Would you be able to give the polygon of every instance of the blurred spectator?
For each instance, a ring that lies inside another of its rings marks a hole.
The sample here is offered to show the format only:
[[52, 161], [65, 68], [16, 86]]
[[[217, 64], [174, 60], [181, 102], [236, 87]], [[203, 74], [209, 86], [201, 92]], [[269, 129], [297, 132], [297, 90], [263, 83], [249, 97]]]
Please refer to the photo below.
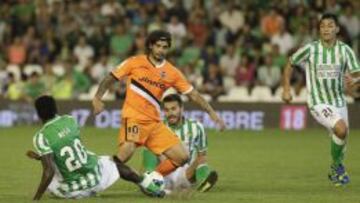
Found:
[[72, 95], [76, 97], [82, 93], [87, 93], [91, 86], [91, 79], [90, 74], [91, 68], [93, 64], [91, 63], [87, 63], [89, 64], [85, 65], [83, 70], [81, 71], [80, 71], [74, 67], [70, 66], [68, 68], [68, 74], [72, 75], [73, 87], [73, 91]]
[[102, 16], [109, 17], [116, 17], [123, 16], [125, 14], [125, 10], [122, 5], [118, 2], [114, 0], [106, 0], [106, 1], [101, 7], [101, 11], [100, 11]]
[[220, 14], [219, 19], [223, 26], [227, 28], [233, 35], [237, 34], [239, 30], [243, 27], [244, 23], [244, 15], [242, 11], [238, 9], [237, 8], [234, 2], [235, 1], [228, 1], [226, 10]]
[[102, 55], [97, 62], [92, 67], [90, 73], [92, 79], [97, 83], [98, 83], [103, 79], [105, 75], [109, 73], [112, 67], [111, 66], [109, 63], [107, 55]]
[[236, 69], [239, 66], [240, 62], [240, 58], [238, 54], [237, 54], [234, 46], [233, 45], [229, 45], [226, 49], [226, 53], [220, 57], [220, 66], [223, 73], [227, 76], [235, 77]]
[[94, 52], [93, 47], [90, 46], [86, 41], [86, 37], [83, 35], [82, 37], [81, 35], [77, 44], [74, 48], [74, 54], [77, 58], [79, 62], [80, 67], [85, 67], [88, 63], [94, 56]]
[[260, 66], [257, 71], [257, 76], [259, 84], [260, 85], [267, 86], [271, 88], [272, 92], [273, 94], [279, 85], [281, 77], [281, 71], [280, 67], [275, 66], [272, 61], [272, 56], [270, 55], [266, 55], [264, 58], [264, 65]]
[[285, 27], [281, 26], [280, 27], [279, 32], [273, 35], [271, 39], [271, 43], [273, 44], [277, 44], [279, 47], [280, 53], [286, 55], [294, 46], [294, 40], [291, 34], [287, 31]]
[[208, 46], [204, 48], [201, 53], [201, 58], [204, 63], [204, 66], [207, 67], [208, 67], [210, 63], [219, 64], [219, 56], [217, 52], [217, 51], [214, 46]]
[[197, 79], [199, 78], [199, 74], [195, 71], [193, 66], [187, 65], [185, 65], [182, 69], [182, 71], [186, 79], [192, 84], [196, 87], [197, 87], [198, 83]]
[[325, 12], [336, 14], [338, 14], [341, 8], [339, 4], [336, 0], [325, 0], [326, 4]]
[[160, 30], [165, 28], [165, 24], [164, 23], [159, 15], [156, 15], [153, 22], [150, 22], [148, 26], [148, 33], [149, 33], [156, 30]]
[[275, 67], [276, 66], [280, 68], [280, 69], [284, 68], [287, 61], [287, 58], [285, 54], [281, 54], [279, 50], [279, 46], [275, 44], [275, 45], [272, 46], [272, 51], [271, 49], [273, 63]]
[[54, 73], [52, 67], [50, 63], [48, 63], [44, 65], [44, 73], [41, 78], [42, 83], [46, 86], [45, 87], [47, 93], [51, 93], [51, 91], [53, 87], [56, 82], [57, 78]]
[[213, 100], [217, 100], [218, 96], [225, 93], [223, 81], [223, 76], [219, 67], [218, 66], [218, 65], [211, 63], [209, 66], [208, 70], [205, 74], [204, 76], [203, 83], [202, 87], [200, 88], [203, 93], [209, 94], [212, 98]]
[[139, 31], [139, 32], [135, 34], [135, 38], [134, 43], [130, 52], [130, 55], [134, 55], [145, 54], [146, 50], [145, 48], [146, 34], [146, 30], [143, 30], [143, 32]]
[[74, 85], [72, 74], [71, 68], [71, 64], [67, 61], [63, 64], [65, 72], [64, 72], [62, 76], [59, 77], [59, 78], [53, 86], [52, 90], [52, 94], [54, 97], [55, 98], [61, 100], [67, 100], [72, 98]]
[[250, 59], [250, 58], [247, 54], [243, 54], [241, 58], [241, 62], [239, 66], [237, 67], [236, 72], [235, 79], [236, 85], [240, 86], [251, 87], [254, 85], [255, 79], [255, 73], [256, 69], [255, 66]]
[[290, 24], [289, 22], [290, 28], [290, 30], [295, 33], [298, 32], [301, 27], [307, 24], [308, 24], [309, 20], [308, 13], [306, 13], [305, 7], [302, 5], [300, 5], [295, 8], [295, 12], [293, 16], [290, 19]]
[[19, 36], [18, 36], [14, 38], [13, 44], [9, 46], [8, 51], [8, 57], [9, 63], [13, 64], [17, 64], [19, 65], [24, 63], [26, 59], [27, 55], [26, 54], [26, 48], [22, 40]]
[[20, 100], [23, 95], [23, 89], [24, 85], [22, 81], [17, 81], [15, 78], [14, 74], [10, 73], [8, 75], [8, 81], [7, 88], [5, 92], [5, 98], [9, 99], [10, 100]]
[[313, 41], [312, 37], [310, 35], [309, 31], [308, 24], [302, 24], [304, 25], [300, 25], [299, 29], [298, 27], [298, 32], [295, 33], [293, 37], [294, 37], [294, 45], [297, 46], [302, 46]]
[[354, 14], [353, 6], [349, 5], [345, 7], [345, 13], [339, 17], [339, 21], [342, 26], [344, 26], [351, 39], [356, 40], [354, 39], [359, 39], [360, 29], [360, 24], [359, 17]]
[[181, 0], [174, 0], [173, 3], [167, 4], [171, 7], [168, 7], [167, 14], [167, 19], [169, 20], [171, 16], [177, 16], [177, 17], [182, 23], [186, 23], [187, 22], [187, 18], [188, 14], [186, 10], [183, 5], [183, 1]]
[[208, 35], [208, 31], [206, 21], [206, 19], [203, 13], [201, 12], [193, 12], [190, 17], [188, 25], [188, 30], [190, 35], [191, 33], [191, 38], [193, 39], [195, 44], [200, 47], [202, 47], [205, 45]]
[[281, 16], [275, 8], [271, 8], [269, 12], [261, 18], [261, 29], [264, 35], [268, 37], [271, 37], [280, 32], [280, 29], [284, 27], [285, 25], [283, 24], [285, 24], [283, 16]]
[[187, 33], [186, 34], [186, 29], [185, 25], [181, 22], [179, 20], [177, 16], [173, 15], [170, 19], [170, 23], [167, 26], [167, 30], [171, 33], [173, 42], [172, 47], [175, 49], [180, 49], [183, 44], [184, 39]]
[[178, 60], [178, 64], [181, 66], [189, 64], [194, 66], [199, 62], [201, 51], [199, 47], [194, 46], [191, 40], [188, 40], [187, 45], [184, 49], [183, 48], [182, 54]]
[[40, 76], [37, 72], [33, 72], [28, 78], [27, 81], [24, 86], [24, 96], [27, 101], [33, 101], [38, 97], [46, 93], [46, 89], [45, 84], [41, 81]]
[[110, 42], [110, 43], [112, 54], [122, 59], [126, 58], [130, 50], [133, 43], [133, 39], [130, 34], [128, 34], [125, 30], [124, 26], [122, 24], [118, 24], [118, 25], [116, 28], [114, 35], [111, 37]]
[[[266, 66], [262, 57], [271, 55], [274, 66], [282, 68], [286, 62], [286, 57], [294, 49], [318, 38], [318, 18], [325, 12], [332, 12], [338, 15], [341, 27], [339, 38], [359, 52], [359, 16], [356, 12], [359, 8], [359, 1], [343, 1], [327, 0], [305, 1], [300, 0], [282, 1], [256, 1], [184, 0], [79, 0], [73, 1], [45, 0], [19, 0], [17, 1], [2, 1], [0, 9], [0, 65], [2, 69], [1, 88], [7, 91], [10, 79], [7, 72], [11, 72], [16, 84], [12, 83], [10, 92], [15, 92], [13, 98], [22, 98], [16, 94], [22, 92], [20, 76], [27, 75], [35, 71], [40, 74], [47, 90], [53, 92], [57, 98], [68, 99], [77, 98], [77, 94], [89, 93], [89, 89], [114, 67], [130, 55], [143, 54], [146, 35], [153, 30], [168, 29], [173, 33], [174, 46], [175, 50], [171, 50], [168, 60], [181, 69], [191, 82], [201, 86], [204, 76], [209, 74], [210, 66], [218, 65], [223, 74], [236, 80], [237, 84], [253, 87], [256, 76], [261, 72], [258, 67]], [[300, 90], [304, 82], [304, 73], [295, 67], [292, 82], [296, 84], [296, 89]], [[124, 87], [115, 86], [112, 90], [118, 99], [125, 96]], [[224, 84], [229, 85], [226, 77]]]

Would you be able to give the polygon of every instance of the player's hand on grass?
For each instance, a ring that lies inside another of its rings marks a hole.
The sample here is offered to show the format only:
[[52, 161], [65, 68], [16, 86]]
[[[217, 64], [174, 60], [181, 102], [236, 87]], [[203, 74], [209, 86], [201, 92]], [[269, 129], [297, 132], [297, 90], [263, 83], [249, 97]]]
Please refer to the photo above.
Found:
[[96, 115], [100, 113], [104, 110], [104, 104], [101, 100], [96, 97], [94, 97], [93, 101], [92, 99], [93, 111], [95, 115]]
[[31, 159], [40, 160], [41, 157], [35, 152], [31, 150], [28, 150], [26, 153], [27, 157], [29, 157]]
[[292, 96], [290, 90], [291, 89], [284, 89], [282, 93], [282, 100], [286, 103], [290, 103], [292, 100]]

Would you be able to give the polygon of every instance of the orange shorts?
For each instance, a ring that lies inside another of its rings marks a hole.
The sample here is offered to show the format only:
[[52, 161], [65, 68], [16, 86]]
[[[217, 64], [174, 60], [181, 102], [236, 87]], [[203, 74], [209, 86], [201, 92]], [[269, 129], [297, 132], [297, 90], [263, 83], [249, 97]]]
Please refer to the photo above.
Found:
[[175, 145], [181, 142], [174, 132], [171, 131], [166, 125], [161, 122], [153, 121], [140, 121], [132, 119], [127, 118], [123, 118], [122, 121], [119, 136], [119, 144], [126, 142], [134, 142], [138, 146], [145, 146], [154, 153], [158, 155], [162, 154], [165, 151]]

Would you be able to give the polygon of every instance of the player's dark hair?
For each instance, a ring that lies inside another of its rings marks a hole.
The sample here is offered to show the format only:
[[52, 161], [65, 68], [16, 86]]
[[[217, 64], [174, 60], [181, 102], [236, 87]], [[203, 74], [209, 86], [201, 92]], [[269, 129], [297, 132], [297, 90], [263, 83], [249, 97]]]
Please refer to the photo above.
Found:
[[328, 19], [332, 19], [335, 23], [337, 27], [339, 25], [337, 16], [334, 14], [330, 13], [326, 13], [322, 15], [321, 18], [319, 22], [319, 27], [320, 25], [320, 24], [323, 20]]
[[50, 120], [56, 116], [57, 112], [57, 108], [56, 103], [54, 98], [50, 96], [45, 95], [38, 97], [35, 101], [35, 107], [38, 115], [40, 119], [44, 122]]
[[165, 98], [164, 96], [163, 103], [169, 102], [173, 102], [176, 101], [179, 105], [181, 107], [183, 106], [183, 102], [181, 98], [178, 94], [171, 94], [167, 95]]
[[155, 30], [150, 33], [146, 39], [145, 45], [146, 47], [146, 52], [149, 53], [150, 51], [150, 46], [154, 44], [158, 41], [166, 41], [168, 44], [170, 48], [171, 46], [171, 34], [169, 32], [161, 30]]

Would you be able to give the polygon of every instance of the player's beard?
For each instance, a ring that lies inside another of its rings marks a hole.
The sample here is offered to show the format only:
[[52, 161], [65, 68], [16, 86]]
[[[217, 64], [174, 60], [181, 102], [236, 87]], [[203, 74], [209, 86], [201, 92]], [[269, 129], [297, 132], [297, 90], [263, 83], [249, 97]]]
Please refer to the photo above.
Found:
[[181, 122], [180, 115], [169, 115], [167, 119], [169, 124], [172, 125], [177, 125]]

